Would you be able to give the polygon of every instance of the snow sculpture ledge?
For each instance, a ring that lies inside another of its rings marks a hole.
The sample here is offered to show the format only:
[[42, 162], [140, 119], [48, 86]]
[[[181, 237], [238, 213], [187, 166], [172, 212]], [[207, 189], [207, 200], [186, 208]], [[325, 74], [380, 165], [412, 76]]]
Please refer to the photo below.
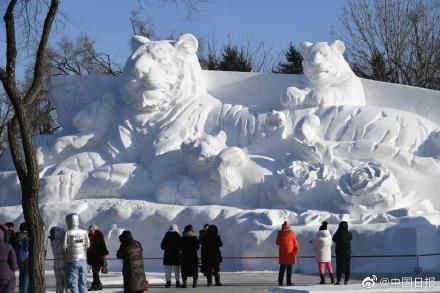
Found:
[[[72, 209], [81, 214], [89, 221], [111, 228], [108, 219], [135, 231], [149, 221], [150, 235], [157, 235], [159, 226], [167, 226], [169, 221], [217, 221], [221, 224], [245, 227], [230, 231], [230, 239], [245, 237], [243, 244], [229, 248], [231, 253], [272, 251], [274, 231], [282, 221], [286, 220], [305, 229], [324, 220], [336, 225], [342, 218], [354, 224], [398, 224], [410, 218], [421, 217], [433, 224], [440, 224], [440, 202], [437, 198], [440, 149], [440, 129], [435, 111], [440, 112], [440, 96], [438, 92], [360, 80], [353, 72], [343, 57], [344, 45], [341, 41], [300, 44], [305, 77], [267, 74], [202, 71], [196, 55], [198, 42], [192, 34], [184, 34], [175, 41], [153, 41], [137, 36], [132, 41], [132, 52], [120, 77], [72, 77], [54, 80], [51, 89], [52, 98], [58, 109], [58, 118], [63, 130], [55, 135], [35, 137], [41, 178], [41, 199], [48, 226], [62, 223], [62, 211]], [[20, 204], [18, 180], [8, 152], [0, 160], [0, 209], [3, 215], [12, 215], [16, 205]], [[423, 108], [423, 102], [412, 100], [420, 97], [429, 104], [429, 111]]]

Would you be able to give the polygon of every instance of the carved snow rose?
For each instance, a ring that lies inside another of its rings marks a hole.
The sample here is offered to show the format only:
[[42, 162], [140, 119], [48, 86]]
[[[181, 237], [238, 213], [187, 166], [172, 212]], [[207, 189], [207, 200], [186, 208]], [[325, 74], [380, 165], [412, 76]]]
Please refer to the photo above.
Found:
[[293, 161], [288, 167], [277, 172], [281, 177], [282, 182], [282, 186], [281, 190], [287, 191], [291, 194], [298, 195], [300, 191], [310, 189], [315, 187], [317, 181], [322, 181], [327, 180], [331, 177], [332, 173], [330, 169], [326, 166], [320, 163], [310, 163], [303, 161]]
[[352, 169], [350, 173], [343, 174], [340, 179], [337, 188], [339, 190], [343, 200], [353, 206], [361, 206], [368, 209], [376, 209], [380, 210], [393, 207], [394, 205], [400, 197], [401, 193], [396, 179], [392, 173], [382, 164], [375, 162], [368, 162]]

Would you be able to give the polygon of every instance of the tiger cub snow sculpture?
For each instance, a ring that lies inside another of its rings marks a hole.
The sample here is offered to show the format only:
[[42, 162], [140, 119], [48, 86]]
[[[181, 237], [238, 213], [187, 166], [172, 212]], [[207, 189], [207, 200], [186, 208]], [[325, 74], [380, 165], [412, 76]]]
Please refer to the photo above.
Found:
[[345, 50], [345, 46], [343, 42], [339, 40], [330, 42], [322, 42], [314, 43], [304, 42], [300, 44], [299, 50], [304, 59], [303, 64], [304, 73], [308, 81], [309, 86], [303, 89], [295, 87], [288, 87], [286, 96], [280, 101], [287, 109], [304, 108], [325, 105], [366, 105], [364, 91], [360, 80], [353, 72], [343, 56]]

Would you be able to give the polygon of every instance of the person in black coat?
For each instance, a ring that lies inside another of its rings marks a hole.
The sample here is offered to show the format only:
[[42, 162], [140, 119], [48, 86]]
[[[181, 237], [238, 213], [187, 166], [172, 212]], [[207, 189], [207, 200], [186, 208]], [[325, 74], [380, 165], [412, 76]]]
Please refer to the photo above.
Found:
[[182, 283], [182, 288], [186, 288], [187, 282], [187, 277], [193, 276], [193, 283], [192, 287], [197, 287], [198, 269], [198, 257], [197, 252], [199, 249], [199, 241], [197, 237], [194, 232], [192, 225], [187, 225], [184, 229], [182, 236], [181, 249], [181, 272], [183, 284]]
[[91, 286], [88, 291], [93, 291], [102, 290], [102, 284], [100, 281], [99, 273], [102, 267], [106, 266], [105, 256], [108, 255], [108, 251], [105, 242], [103, 233], [99, 230], [98, 230], [96, 225], [90, 225], [89, 228], [89, 234], [88, 234], [90, 242], [90, 246], [87, 250], [87, 263], [92, 267], [93, 281]]
[[131, 232], [126, 230], [122, 232], [122, 233], [119, 237], [121, 244], [116, 254], [117, 258], [123, 260], [123, 266], [122, 271], [123, 277], [124, 293], [138, 293], [145, 292], [146, 286], [146, 281], [144, 265], [143, 253], [143, 249], [141, 243], [133, 239]]
[[205, 256], [204, 249], [203, 240], [207, 232], [208, 227], [209, 229], [209, 224], [205, 224], [203, 227], [203, 229], [199, 230], [199, 242], [201, 247], [200, 248], [201, 252], [200, 253], [200, 269], [204, 276], [206, 276], [206, 273], [204, 269], [206, 266], [205, 267], [204, 254]]
[[203, 269], [206, 274], [207, 278], [208, 286], [212, 286], [212, 274], [215, 278], [215, 286], [221, 286], [220, 279], [220, 263], [222, 262], [222, 258], [220, 248], [223, 244], [218, 232], [217, 226], [213, 225], [210, 225], [205, 236], [203, 237], [202, 242], [203, 249], [202, 254], [202, 262], [204, 267]]
[[161, 248], [164, 252], [163, 265], [165, 266], [166, 286], [167, 288], [171, 287], [171, 276], [173, 269], [175, 275], [176, 283], [176, 287], [180, 287], [180, 268], [181, 258], [180, 254], [181, 246], [181, 237], [178, 231], [178, 228], [176, 224], [172, 224], [166, 233], [161, 243]]
[[336, 263], [336, 270], [337, 280], [336, 285], [340, 285], [342, 274], [343, 271], [345, 273], [345, 277], [344, 284], [347, 285], [350, 276], [351, 258], [351, 247], [352, 233], [348, 231], [348, 223], [345, 221], [341, 221], [336, 232], [332, 238], [336, 245], [335, 247]]

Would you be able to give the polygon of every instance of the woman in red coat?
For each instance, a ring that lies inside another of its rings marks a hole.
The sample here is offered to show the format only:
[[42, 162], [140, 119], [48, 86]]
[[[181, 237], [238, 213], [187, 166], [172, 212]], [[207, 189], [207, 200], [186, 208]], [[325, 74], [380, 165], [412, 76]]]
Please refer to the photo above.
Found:
[[279, 247], [279, 262], [280, 266], [278, 280], [279, 285], [282, 286], [283, 284], [284, 273], [287, 267], [287, 277], [286, 275], [287, 286], [293, 286], [291, 279], [292, 273], [292, 265], [296, 263], [296, 256], [299, 250], [299, 246], [294, 232], [290, 230], [290, 225], [285, 221], [282, 225], [282, 230], [278, 232], [276, 243]]

